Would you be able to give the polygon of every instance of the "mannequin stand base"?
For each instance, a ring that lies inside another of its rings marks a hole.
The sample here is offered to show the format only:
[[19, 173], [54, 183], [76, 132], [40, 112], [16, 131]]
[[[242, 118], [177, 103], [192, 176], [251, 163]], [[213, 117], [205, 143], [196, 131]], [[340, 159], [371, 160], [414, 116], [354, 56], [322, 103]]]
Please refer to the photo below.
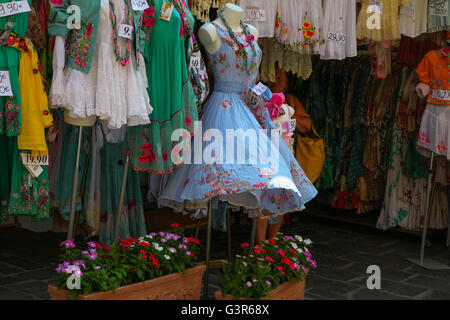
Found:
[[443, 264], [432, 259], [424, 259], [422, 263], [420, 259], [412, 258], [406, 258], [406, 260], [421, 267], [425, 269], [432, 270], [450, 270], [450, 266]]

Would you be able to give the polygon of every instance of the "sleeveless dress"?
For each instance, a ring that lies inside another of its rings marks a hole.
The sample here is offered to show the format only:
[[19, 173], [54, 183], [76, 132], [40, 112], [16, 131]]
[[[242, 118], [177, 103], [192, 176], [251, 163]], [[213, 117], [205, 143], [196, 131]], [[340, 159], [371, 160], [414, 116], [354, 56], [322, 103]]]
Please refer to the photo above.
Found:
[[195, 94], [189, 77], [187, 61], [185, 51], [185, 39], [183, 25], [185, 18], [192, 27], [194, 24], [194, 20], [187, 6], [184, 1], [178, 1], [186, 15], [183, 19], [178, 11], [174, 8], [169, 22], [159, 18], [158, 19], [164, 0], [157, 0], [155, 8], [155, 18], [153, 26], [149, 35], [151, 41], [146, 41], [146, 47], [144, 53], [148, 82], [148, 91], [151, 103], [154, 109], [150, 117], [151, 124], [134, 128], [129, 128], [130, 144], [132, 151], [131, 164], [134, 170], [141, 171], [146, 171], [159, 174], [170, 173], [176, 165], [172, 163], [170, 155], [174, 144], [171, 140], [173, 131], [179, 129], [186, 129], [192, 132], [193, 123], [198, 120], [198, 114]]
[[[185, 159], [191, 161], [176, 169], [169, 177], [166, 185], [160, 197], [161, 204], [180, 211], [184, 208], [204, 207], [206, 200], [216, 197], [233, 205], [248, 208], [253, 214], [266, 215], [268, 211], [273, 216], [303, 209], [305, 203], [315, 197], [317, 191], [308, 179], [291, 152], [276, 131], [265, 132], [255, 116], [259, 118], [265, 111], [267, 129], [273, 129], [274, 126], [263, 103], [260, 110], [252, 110], [243, 100], [256, 78], [258, 70], [246, 72], [242, 56], [237, 46], [225, 29], [215, 24], [218, 33], [222, 40], [220, 49], [215, 53], [208, 56], [210, 64], [213, 68], [215, 81], [214, 90], [203, 110], [202, 121], [202, 130], [194, 138], [193, 147], [186, 151]], [[242, 152], [236, 152], [236, 148], [226, 141], [227, 129], [237, 134], [238, 146], [246, 145]], [[253, 60], [254, 54], [248, 45], [247, 50], [249, 65]], [[261, 61], [261, 50], [255, 42], [258, 59], [258, 66]], [[245, 43], [245, 33], [241, 33], [237, 36]], [[204, 142], [195, 145], [195, 140], [203, 137]], [[240, 156], [245, 157], [245, 161], [238, 161]], [[202, 153], [199, 146], [205, 151], [199, 162]], [[213, 139], [215, 146], [211, 147]], [[208, 156], [213, 160], [209, 161]]]

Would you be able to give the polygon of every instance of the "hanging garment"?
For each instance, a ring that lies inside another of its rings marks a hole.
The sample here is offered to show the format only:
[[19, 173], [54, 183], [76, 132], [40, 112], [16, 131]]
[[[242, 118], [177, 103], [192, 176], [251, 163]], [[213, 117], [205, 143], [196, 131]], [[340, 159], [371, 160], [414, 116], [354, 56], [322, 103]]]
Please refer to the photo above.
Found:
[[[173, 132], [178, 129], [186, 129], [193, 133], [194, 122], [198, 120], [198, 114], [195, 94], [190, 81], [185, 56], [185, 39], [183, 31], [183, 24], [188, 23], [192, 28], [194, 24], [193, 18], [183, 1], [179, 6], [184, 6], [186, 15], [183, 20], [177, 9], [173, 11], [169, 22], [156, 17], [150, 34], [145, 53], [145, 57], [148, 82], [148, 90], [154, 111], [150, 116], [151, 124], [147, 126], [141, 126], [134, 128], [129, 128], [130, 145], [132, 150], [131, 164], [135, 170], [157, 173], [170, 173], [176, 165], [171, 160], [172, 149], [178, 143], [172, 141], [171, 137]], [[158, 0], [154, 11], [158, 16], [164, 0]]]
[[399, 20], [400, 30], [401, 34], [410, 37], [414, 38], [422, 34], [427, 32], [427, 12], [428, 0], [409, 0], [409, 6], [400, 6], [399, 16]]
[[[243, 21], [252, 25], [257, 28], [259, 34], [259, 38], [267, 37], [271, 38], [274, 36], [276, 11], [277, 7], [277, 1], [271, 0], [239, 0], [239, 5], [244, 11]], [[258, 15], [263, 13], [263, 17], [252, 17], [249, 12], [250, 9], [258, 10]]]
[[[360, 13], [357, 22], [357, 39], [366, 39], [375, 41], [392, 40], [396, 40], [401, 38], [399, 22], [399, 6], [403, 5], [406, 6], [409, 4], [408, 0], [380, 0], [374, 3], [381, 3], [381, 13], [368, 13], [368, 7], [372, 4], [372, 0], [357, 0], [362, 4]], [[379, 27], [375, 24], [373, 28], [369, 29], [368, 24], [370, 27], [371, 22], [375, 22], [379, 18]]]
[[428, 20], [427, 28], [427, 32], [434, 32], [439, 31], [448, 30], [450, 25], [450, 2], [447, 0], [428, 0], [428, 15], [427, 22]]
[[325, 0], [324, 5], [324, 16], [322, 30], [322, 43], [320, 49], [320, 58], [324, 60], [334, 59], [341, 60], [349, 57], [353, 57], [357, 55], [356, 22], [356, 0]]
[[[269, 130], [275, 128], [263, 103], [255, 102], [253, 98], [246, 104], [243, 100], [254, 83], [257, 73], [245, 70], [242, 54], [236, 55], [234, 47], [234, 41], [225, 28], [215, 25], [217, 31], [223, 42], [219, 51], [209, 56], [209, 61], [214, 70], [215, 82], [214, 91], [204, 108], [202, 119], [202, 134], [205, 133], [205, 142], [200, 142], [203, 152], [196, 145], [195, 138], [202, 139], [198, 136], [194, 137], [194, 147], [188, 150], [184, 159], [192, 161], [177, 169], [170, 176], [161, 197], [165, 205], [180, 211], [184, 208], [194, 208], [200, 203], [217, 196], [222, 201], [226, 201], [234, 205], [252, 209], [258, 214], [280, 214], [301, 210], [306, 202], [310, 201], [317, 193], [312, 183], [308, 180], [292, 154], [276, 132], [271, 133], [271, 139], [259, 130], [264, 129]], [[225, 144], [226, 130], [234, 130], [239, 133], [235, 136], [245, 149], [237, 156], [233, 144]], [[212, 138], [209, 129], [221, 134], [224, 140], [210, 147], [208, 140]], [[254, 54], [248, 45], [246, 49], [249, 61], [253, 61]], [[253, 132], [247, 140], [238, 130]], [[239, 41], [246, 42], [245, 33], [238, 33]], [[259, 64], [261, 57], [261, 51], [255, 42]], [[269, 149], [272, 158], [268, 158]], [[210, 157], [210, 162], [204, 157]], [[267, 124], [267, 128], [260, 125]]]
[[[77, 52], [88, 48], [92, 55], [84, 53], [82, 58], [75, 59], [74, 65], [85, 64], [90, 63], [92, 64], [82, 70], [73, 67], [69, 58], [66, 69], [63, 64], [56, 67], [49, 96], [50, 104], [52, 108], [62, 107], [69, 112], [71, 118], [84, 118], [96, 116], [111, 129], [118, 129], [125, 125], [132, 126], [150, 123], [148, 116], [152, 111], [146, 87], [146, 77], [144, 68], [142, 63], [139, 72], [136, 66], [137, 60], [141, 59], [140, 55], [136, 56], [135, 46], [131, 40], [129, 64], [124, 66], [117, 58], [114, 52], [116, 45], [114, 41], [114, 32], [111, 21], [112, 7], [117, 18], [117, 25], [129, 23], [127, 19], [127, 11], [133, 17], [131, 6], [127, 9], [125, 0], [111, 0], [114, 6], [110, 6], [110, 0], [100, 0], [99, 23], [96, 27], [97, 35], [92, 28], [86, 28], [84, 33], [76, 33], [71, 36], [69, 44], [70, 48], [66, 50], [59, 50], [56, 46], [55, 55], [56, 61], [64, 61], [64, 55], [72, 57], [73, 53], [71, 49], [77, 41], [85, 44], [87, 48], [73, 49]], [[118, 37], [117, 44], [120, 48], [119, 56], [125, 57], [127, 49], [127, 39]], [[95, 45], [89, 43], [95, 41]], [[85, 63], [84, 58], [89, 59]], [[91, 51], [92, 46], [96, 49]]]
[[323, 19], [322, 2], [319, 0], [277, 0], [277, 10], [275, 28], [275, 38], [288, 49], [297, 52], [312, 54], [318, 54], [320, 41], [323, 35], [321, 29]]
[[[125, 156], [123, 152], [126, 148], [127, 141], [124, 136], [123, 142], [106, 142], [101, 151], [101, 188], [102, 192], [101, 197], [100, 228], [99, 240], [101, 244], [111, 244], [115, 239], [115, 224], [117, 217], [120, 192], [122, 184], [122, 180], [125, 161]], [[140, 184], [139, 173], [133, 170], [129, 167], [127, 178], [125, 195], [123, 201], [123, 208], [121, 214], [121, 221], [119, 231], [119, 237], [124, 239], [131, 237], [136, 239], [146, 234], [146, 228]], [[123, 136], [123, 133], [115, 131], [109, 139], [106, 131], [104, 127], [105, 141], [121, 141], [114, 135], [118, 134]], [[126, 131], [124, 128], [119, 131]]]
[[[403, 121], [405, 109], [402, 105], [417, 106], [416, 123], [422, 116], [423, 111], [420, 111], [420, 102], [414, 89], [417, 78], [414, 69], [403, 68], [401, 75], [400, 86], [396, 101], [395, 118], [389, 143], [390, 149], [387, 166], [387, 172], [384, 202], [377, 223], [377, 228], [385, 230], [389, 228], [399, 226], [403, 228], [415, 230], [423, 228], [424, 222], [424, 214], [426, 209], [427, 181], [428, 175], [426, 171], [427, 164], [425, 162], [413, 164], [413, 157], [407, 155], [413, 151], [410, 146], [415, 142], [417, 135], [409, 133], [409, 129], [418, 132], [418, 127], [414, 128], [403, 129], [398, 125]], [[446, 228], [448, 224], [448, 204], [446, 200], [446, 188], [437, 183], [433, 201], [434, 205], [430, 215], [429, 228], [434, 229]], [[441, 165], [439, 161], [435, 163], [438, 169]]]
[[427, 102], [431, 104], [435, 104], [443, 106], [450, 106], [450, 82], [449, 75], [450, 55], [449, 57], [450, 50], [446, 49], [442, 49], [428, 52], [419, 65], [416, 70], [419, 77], [419, 81], [428, 85], [431, 91], [427, 98]]

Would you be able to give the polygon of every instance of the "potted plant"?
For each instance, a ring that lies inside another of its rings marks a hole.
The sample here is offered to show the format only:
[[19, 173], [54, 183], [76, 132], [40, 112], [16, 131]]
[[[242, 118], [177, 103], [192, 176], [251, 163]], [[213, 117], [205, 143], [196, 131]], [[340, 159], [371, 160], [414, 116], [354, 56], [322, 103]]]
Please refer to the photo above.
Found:
[[311, 268], [315, 268], [317, 265], [309, 250], [312, 244], [311, 239], [304, 239], [299, 236], [284, 236], [281, 232], [273, 239], [264, 241], [262, 245], [251, 248], [248, 243], [241, 244], [243, 252], [242, 256], [237, 254], [232, 264], [224, 264], [221, 272], [219, 275], [219, 284], [222, 290], [215, 293], [216, 299], [221, 300], [225, 300], [238, 299], [243, 300], [247, 299], [278, 300], [304, 300], [305, 283], [307, 274]]
[[107, 247], [94, 242], [88, 242], [85, 248], [77, 248], [72, 240], [62, 242], [63, 251], [59, 258], [59, 263], [56, 277], [57, 285], [50, 285], [48, 289], [52, 300], [69, 299], [94, 300], [147, 299], [156, 300], [179, 299], [187, 299], [194, 300], [200, 298], [201, 284], [202, 277], [205, 270], [205, 265], [195, 263], [199, 245], [198, 240], [183, 236], [183, 232], [175, 222], [169, 232], [152, 233], [137, 240], [132, 238], [126, 239], [120, 239], [119, 243]]

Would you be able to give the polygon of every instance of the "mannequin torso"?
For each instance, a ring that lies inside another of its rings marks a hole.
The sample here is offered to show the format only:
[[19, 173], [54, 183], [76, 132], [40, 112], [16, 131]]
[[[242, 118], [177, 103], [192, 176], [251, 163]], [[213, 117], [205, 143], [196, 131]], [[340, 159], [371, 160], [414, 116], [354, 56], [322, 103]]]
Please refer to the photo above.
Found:
[[[209, 54], [213, 54], [219, 50], [221, 45], [221, 39], [219, 36], [215, 27], [212, 23], [205, 23], [199, 30], [199, 37], [200, 41], [204, 46], [206, 50]], [[233, 4], [227, 3], [223, 10], [223, 14], [227, 22], [233, 31], [237, 33], [243, 32], [240, 22], [242, 18], [243, 13], [243, 9]], [[259, 32], [254, 26], [248, 25], [249, 29], [251, 33], [254, 37], [256, 42], [258, 40]], [[226, 28], [219, 16], [214, 22], [216, 24], [226, 29]]]

